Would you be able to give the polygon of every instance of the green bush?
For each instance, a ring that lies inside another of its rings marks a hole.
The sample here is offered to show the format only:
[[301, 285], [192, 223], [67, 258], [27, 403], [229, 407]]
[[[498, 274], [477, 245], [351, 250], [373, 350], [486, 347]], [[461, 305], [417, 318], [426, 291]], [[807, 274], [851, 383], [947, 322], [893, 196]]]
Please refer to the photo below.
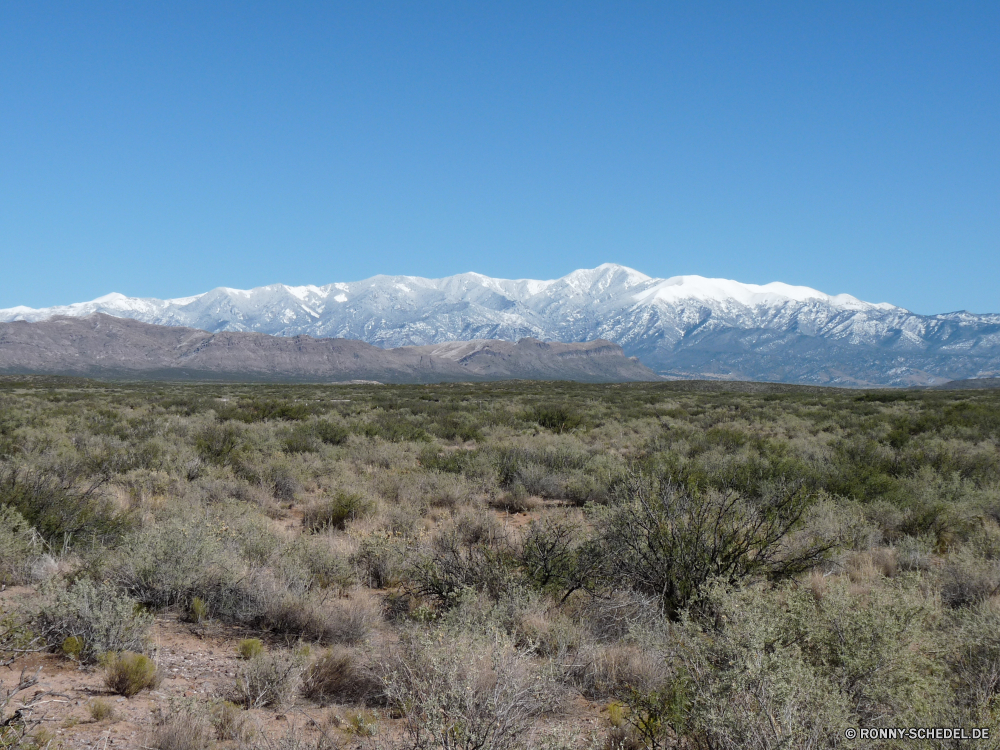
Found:
[[429, 436], [423, 428], [413, 423], [400, 414], [392, 414], [380, 413], [373, 420], [360, 426], [360, 433], [372, 438], [379, 438], [388, 442], [398, 443], [405, 442], [425, 442], [430, 440]]
[[145, 655], [131, 652], [104, 653], [100, 661], [104, 674], [104, 683], [107, 688], [114, 693], [130, 698], [146, 689], [153, 689], [159, 684], [160, 676], [155, 663]]
[[195, 448], [198, 454], [202, 459], [214, 464], [226, 466], [230, 465], [237, 459], [244, 444], [244, 430], [232, 422], [227, 422], [222, 424], [212, 424], [203, 428], [197, 436], [195, 443]]
[[237, 650], [237, 654], [240, 659], [247, 660], [252, 659], [260, 655], [264, 652], [264, 644], [259, 638], [251, 638], [249, 639], [243, 639], [238, 643]]
[[110, 543], [130, 528], [132, 520], [128, 515], [119, 511], [109, 499], [101, 495], [100, 490], [108, 477], [98, 477], [87, 481], [80, 466], [72, 466], [65, 469], [63, 476], [12, 466], [0, 467], [0, 504], [15, 510], [51, 544], [61, 547], [71, 542], [84, 544]]
[[793, 547], [785, 544], [786, 536], [798, 527], [815, 498], [801, 488], [774, 486], [761, 497], [745, 498], [735, 491], [693, 493], [669, 483], [660, 483], [636, 475], [620, 487], [618, 499], [599, 513], [608, 586], [628, 585], [640, 592], [658, 597], [665, 613], [673, 619], [694, 599], [707, 581], [718, 576], [734, 584], [760, 574], [777, 580], [800, 573], [818, 564], [835, 545], [834, 540], [808, 539]]
[[313, 432], [324, 444], [331, 445], [340, 445], [345, 443], [351, 433], [347, 428], [335, 423], [323, 420], [318, 420], [311, 425]]
[[542, 427], [557, 433], [567, 432], [580, 426], [583, 422], [582, 417], [565, 405], [544, 405], [537, 407], [528, 414], [528, 419], [535, 422]]
[[216, 414], [219, 421], [233, 420], [250, 423], [272, 420], [299, 421], [307, 419], [319, 410], [316, 405], [297, 402], [284, 399], [250, 397], [239, 399], [217, 409]]
[[208, 610], [208, 606], [204, 600], [196, 596], [191, 601], [188, 613], [188, 617], [190, 621], [196, 624], [202, 623], [207, 620], [209, 615]]
[[303, 525], [308, 530], [314, 532], [330, 528], [343, 529], [348, 522], [368, 513], [372, 510], [371, 504], [362, 494], [337, 491], [333, 497], [316, 502], [305, 509], [303, 517]]

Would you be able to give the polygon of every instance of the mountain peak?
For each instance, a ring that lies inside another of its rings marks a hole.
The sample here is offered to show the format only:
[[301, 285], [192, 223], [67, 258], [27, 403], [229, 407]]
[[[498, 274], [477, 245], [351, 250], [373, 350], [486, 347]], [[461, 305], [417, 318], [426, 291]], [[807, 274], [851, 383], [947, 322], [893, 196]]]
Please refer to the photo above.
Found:
[[88, 302], [37, 310], [21, 307], [0, 310], [0, 321], [40, 321], [59, 315], [78, 317], [97, 312], [154, 324], [191, 327], [209, 331], [243, 331], [285, 336], [356, 339], [384, 347], [439, 345], [445, 342], [488, 339], [578, 342], [602, 338], [620, 344], [627, 353], [674, 377], [704, 376], [817, 382], [903, 384], [970, 377], [1000, 366], [1000, 316], [951, 315], [919, 316], [887, 303], [872, 304], [847, 294], [831, 295], [809, 287], [773, 282], [761, 285], [695, 275], [653, 278], [626, 266], [608, 263], [589, 269], [579, 269], [554, 280], [498, 279], [471, 272], [440, 279], [382, 275], [355, 282], [339, 282], [320, 286], [275, 284], [248, 290], [220, 287], [200, 295], [170, 300], [132, 298], [116, 293]]

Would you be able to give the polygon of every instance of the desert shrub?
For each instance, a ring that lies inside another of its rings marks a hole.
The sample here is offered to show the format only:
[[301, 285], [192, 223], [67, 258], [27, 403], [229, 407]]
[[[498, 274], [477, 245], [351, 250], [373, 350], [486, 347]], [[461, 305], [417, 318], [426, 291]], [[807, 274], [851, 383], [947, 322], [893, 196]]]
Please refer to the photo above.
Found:
[[620, 696], [634, 690], [652, 693], [660, 690], [668, 683], [672, 676], [662, 653], [634, 643], [620, 642], [613, 644], [586, 647], [572, 658], [567, 676], [571, 683], [584, 695], [593, 699]]
[[347, 442], [350, 432], [347, 428], [339, 424], [324, 420], [318, 420], [311, 424], [312, 431], [321, 442], [328, 445], [341, 445]]
[[787, 585], [771, 589], [758, 585], [737, 590], [713, 583], [706, 587], [702, 604], [662, 641], [675, 676], [658, 691], [625, 691], [618, 697], [640, 721], [632, 723], [641, 732], [641, 722], [664, 737], [671, 732], [702, 745], [734, 749], [748, 746], [833, 747], [840, 727], [945, 721], [951, 699], [947, 678], [932, 667], [925, 649], [934, 641], [934, 615], [922, 597], [901, 587], [898, 579], [881, 579], [876, 592], [856, 591], [844, 577], [830, 583], [819, 602], [808, 589]]
[[430, 440], [428, 433], [422, 428], [399, 414], [379, 413], [372, 421], [362, 424], [359, 429], [360, 434], [373, 438], [378, 438], [388, 442], [398, 443], [407, 442], [426, 442]]
[[948, 662], [955, 687], [958, 706], [958, 725], [969, 725], [984, 724], [993, 720], [997, 697], [1000, 692], [1000, 640], [996, 637], [1000, 629], [1000, 610], [989, 601], [957, 611], [957, 620], [949, 655]]
[[211, 424], [203, 428], [197, 436], [195, 442], [195, 448], [198, 454], [203, 460], [219, 465], [225, 466], [230, 465], [237, 459], [244, 442], [244, 430], [234, 423], [228, 422], [221, 424]]
[[457, 602], [461, 592], [467, 589], [481, 591], [496, 600], [509, 588], [516, 578], [515, 557], [506, 531], [490, 519], [476, 519], [466, 516], [441, 531], [433, 538], [428, 549], [418, 556], [407, 572], [408, 584], [414, 594], [432, 599], [440, 606], [450, 606]]
[[116, 507], [111, 500], [99, 493], [107, 477], [98, 477], [86, 482], [80, 466], [66, 467], [62, 476], [10, 466], [0, 467], [0, 505], [5, 505], [15, 510], [39, 533], [51, 543], [62, 546], [72, 541], [82, 544], [110, 543], [130, 528], [132, 519]]
[[258, 656], [264, 652], [264, 643], [257, 638], [241, 639], [237, 645], [237, 657], [244, 660], [249, 660]]
[[416, 508], [434, 507], [455, 508], [469, 501], [475, 488], [461, 478], [447, 473], [434, 470], [427, 470], [419, 473], [409, 473], [397, 478], [393, 486], [385, 487], [382, 493], [387, 499]]
[[431, 433], [445, 440], [454, 441], [482, 441], [484, 437], [479, 425], [470, 416], [451, 413], [432, 424], [429, 429]]
[[407, 552], [406, 541], [387, 534], [372, 534], [362, 538], [355, 553], [351, 557], [351, 562], [357, 570], [359, 580], [371, 589], [382, 589], [397, 584], [404, 577]]
[[87, 710], [92, 719], [96, 722], [107, 721], [105, 720], [114, 721], [117, 719], [117, 713], [112, 703], [107, 700], [99, 698], [95, 698], [87, 703]]
[[815, 498], [800, 488], [775, 486], [759, 497], [744, 498], [734, 491], [693, 493], [669, 483], [657, 484], [638, 475], [622, 486], [619, 498], [600, 516], [603, 529], [603, 547], [609, 584], [613, 586], [623, 582], [642, 593], [658, 596], [667, 615], [674, 618], [696, 595], [707, 580], [720, 576], [734, 583], [758, 574], [780, 579], [803, 571], [819, 563], [835, 543], [825, 540], [805, 540], [801, 547], [789, 549], [783, 541], [798, 525]]
[[323, 653], [312, 662], [304, 673], [301, 689], [302, 695], [310, 700], [323, 705], [330, 703], [354, 703], [377, 700], [381, 692], [381, 682], [374, 676], [369, 665], [363, 663], [355, 652], [342, 648], [334, 648]]
[[556, 448], [535, 448], [515, 444], [487, 446], [475, 452], [474, 463], [484, 460], [490, 465], [500, 486], [508, 489], [521, 483], [530, 493], [546, 497], [558, 497], [562, 494], [564, 485], [570, 473], [579, 471], [586, 467], [590, 457], [587, 453], [566, 447]]
[[125, 651], [127, 652], [108, 652], [102, 655], [100, 661], [104, 673], [103, 680], [106, 687], [114, 693], [130, 698], [145, 689], [151, 689], [159, 685], [160, 677], [156, 664], [148, 657], [142, 654]]
[[197, 625], [208, 619], [208, 606], [204, 600], [196, 596], [192, 598], [187, 614], [189, 620]]
[[567, 432], [580, 426], [583, 421], [582, 417], [566, 405], [540, 405], [527, 414], [527, 418], [542, 427], [557, 433]]
[[80, 453], [82, 466], [91, 475], [121, 475], [138, 469], [155, 470], [161, 468], [165, 452], [163, 444], [158, 440], [132, 441], [103, 436], [99, 437], [93, 436], [76, 442]]
[[525, 513], [537, 508], [539, 504], [537, 499], [531, 496], [527, 488], [523, 484], [517, 483], [508, 490], [491, 498], [488, 504], [492, 507], [510, 513]]
[[460, 450], [441, 452], [437, 449], [429, 446], [422, 451], [419, 458], [421, 466], [430, 471], [438, 471], [453, 474], [466, 474], [482, 453], [477, 450]]
[[920, 537], [905, 536], [900, 540], [895, 549], [897, 562], [900, 568], [905, 571], [926, 570], [930, 569], [933, 555], [934, 540]]
[[242, 707], [230, 701], [223, 700], [212, 706], [209, 715], [210, 720], [218, 739], [224, 741], [231, 740], [240, 743], [248, 741], [252, 735], [252, 728], [248, 721], [245, 711]]
[[405, 638], [397, 658], [380, 665], [386, 698], [395, 711], [403, 717], [408, 746], [415, 748], [486, 748], [504, 750], [522, 745], [535, 717], [556, 705], [556, 695], [550, 682], [532, 670], [529, 655], [519, 652], [503, 639], [481, 642], [455, 639], [444, 646], [436, 643], [427, 635], [416, 632]]
[[24, 583], [30, 580], [32, 567], [44, 550], [42, 539], [26, 520], [15, 508], [0, 504], [0, 585], [8, 585]]
[[[507, 631], [514, 639], [519, 648], [532, 649], [538, 656], [556, 659], [564, 657], [570, 658], [579, 651], [585, 637], [582, 628], [567, 614], [556, 608], [549, 608], [541, 601], [533, 602], [527, 599], [514, 616], [515, 621]], [[519, 592], [512, 592], [512, 598], [516, 599]]]
[[301, 637], [324, 644], [338, 643], [353, 644], [364, 640], [378, 614], [369, 602], [357, 599], [338, 599], [323, 603], [307, 597], [298, 597], [289, 595], [272, 605], [259, 621], [259, 626], [278, 632]]
[[591, 588], [598, 578], [602, 564], [599, 550], [577, 525], [562, 519], [549, 518], [530, 522], [521, 544], [520, 561], [525, 577], [535, 586], [542, 590], [558, 594], [561, 600], [565, 602], [576, 590]]
[[371, 512], [372, 504], [362, 494], [337, 491], [333, 497], [316, 502], [305, 509], [303, 517], [303, 524], [306, 529], [313, 532], [331, 528], [343, 529], [348, 522]]
[[227, 553], [217, 532], [221, 526], [213, 528], [212, 523], [188, 518], [172, 518], [148, 527], [125, 542], [105, 572], [108, 577], [137, 600], [151, 607], [160, 608], [175, 605], [189, 606], [192, 599], [198, 597], [205, 603], [209, 614], [229, 619], [240, 619], [234, 611], [233, 598], [239, 599], [238, 585], [239, 575], [238, 561]]
[[188, 707], [172, 710], [160, 716], [153, 729], [150, 747], [156, 750], [207, 750], [212, 746], [210, 729], [203, 714]]
[[948, 607], [959, 607], [975, 605], [989, 597], [1000, 592], [1000, 569], [996, 561], [985, 560], [969, 550], [965, 549], [949, 555], [941, 571], [941, 601]]
[[631, 633], [648, 629], [662, 620], [662, 612], [660, 603], [657, 596], [644, 596], [627, 587], [606, 592], [602, 592], [602, 596], [574, 597], [562, 606], [599, 643], [610, 644], [629, 637]]
[[317, 405], [282, 399], [255, 397], [244, 397], [229, 403], [215, 410], [218, 421], [235, 420], [246, 423], [262, 422], [269, 420], [276, 420], [295, 421], [307, 419], [318, 411]]
[[310, 590], [315, 588], [328, 589], [346, 589], [355, 583], [355, 575], [347, 555], [333, 548], [329, 536], [317, 535], [315, 536], [301, 536], [280, 549], [279, 553], [270, 560], [272, 566], [281, 577], [287, 580], [301, 578], [303, 587]]
[[314, 453], [320, 450], [322, 444], [313, 431], [308, 425], [300, 424], [285, 433], [282, 439], [282, 446], [284, 451], [290, 453]]
[[33, 617], [35, 626], [50, 644], [64, 644], [70, 638], [78, 639], [77, 658], [84, 661], [94, 661], [101, 653], [124, 651], [144, 651], [148, 646], [149, 631], [153, 620], [133, 599], [122, 595], [110, 584], [95, 584], [87, 579], [81, 579], [68, 588], [49, 588], [39, 609]]
[[273, 488], [275, 498], [287, 501], [294, 501], [297, 495], [301, 490], [301, 485], [298, 479], [295, 475], [287, 466], [279, 465], [272, 465], [266, 475], [267, 479]]
[[237, 670], [235, 681], [230, 698], [233, 703], [249, 709], [270, 706], [281, 706], [291, 698], [297, 688], [303, 669], [303, 660], [301, 656], [285, 652], [275, 651], [262, 653], [240, 664]]

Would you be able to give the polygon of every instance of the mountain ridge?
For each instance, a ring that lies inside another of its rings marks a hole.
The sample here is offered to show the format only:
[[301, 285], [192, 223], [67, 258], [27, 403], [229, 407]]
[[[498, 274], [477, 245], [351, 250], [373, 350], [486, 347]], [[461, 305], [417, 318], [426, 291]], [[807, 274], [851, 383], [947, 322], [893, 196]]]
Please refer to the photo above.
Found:
[[830, 295], [811, 288], [775, 282], [759, 285], [689, 275], [658, 279], [621, 265], [604, 264], [593, 269], [580, 269], [555, 280], [497, 279], [470, 272], [440, 279], [381, 275], [357, 282], [296, 286], [276, 284], [244, 291], [223, 287], [198, 295], [171, 300], [143, 299], [114, 294], [84, 303], [36, 310], [20, 306], [0, 311], [0, 321], [48, 319], [55, 315], [79, 316], [98, 312], [160, 325], [185, 326], [214, 332], [236, 331], [360, 340], [386, 349], [480, 339], [516, 341], [524, 338], [568, 342], [602, 339], [614, 342], [662, 375], [675, 378], [706, 377], [835, 385], [935, 385], [947, 381], [1000, 374], [1000, 315], [978, 315], [962, 311], [925, 316], [888, 303], [870, 303], [846, 294]]
[[524, 339], [518, 342], [494, 341], [452, 342], [451, 357], [427, 347], [382, 349], [360, 341], [306, 336], [280, 337], [266, 334], [228, 331], [213, 333], [180, 326], [163, 326], [97, 313], [82, 317], [60, 316], [37, 322], [20, 321], [0, 323], [0, 374], [51, 374], [111, 378], [204, 379], [330, 382], [365, 380], [392, 383], [422, 383], [511, 379], [570, 380], [589, 382], [657, 381], [658, 377], [636, 360], [625, 357], [620, 346], [601, 340], [566, 344]]

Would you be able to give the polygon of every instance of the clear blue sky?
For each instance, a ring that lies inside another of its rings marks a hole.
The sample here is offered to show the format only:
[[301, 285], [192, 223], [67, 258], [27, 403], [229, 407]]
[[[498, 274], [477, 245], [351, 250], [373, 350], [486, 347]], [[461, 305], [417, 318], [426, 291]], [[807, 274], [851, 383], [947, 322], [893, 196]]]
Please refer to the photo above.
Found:
[[68, 304], [115, 291], [137, 296], [175, 297], [223, 286], [246, 288], [275, 282], [320, 284], [397, 273], [435, 277], [470, 270], [496, 276], [549, 278], [604, 262], [620, 262], [652, 275], [701, 274], [758, 283], [779, 280], [906, 306], [918, 312], [1000, 312], [1000, 6], [999, 2], [490, 2], [313, 3], [189, 2], [55, 3], [8, 0], [0, 4], [0, 306]]

